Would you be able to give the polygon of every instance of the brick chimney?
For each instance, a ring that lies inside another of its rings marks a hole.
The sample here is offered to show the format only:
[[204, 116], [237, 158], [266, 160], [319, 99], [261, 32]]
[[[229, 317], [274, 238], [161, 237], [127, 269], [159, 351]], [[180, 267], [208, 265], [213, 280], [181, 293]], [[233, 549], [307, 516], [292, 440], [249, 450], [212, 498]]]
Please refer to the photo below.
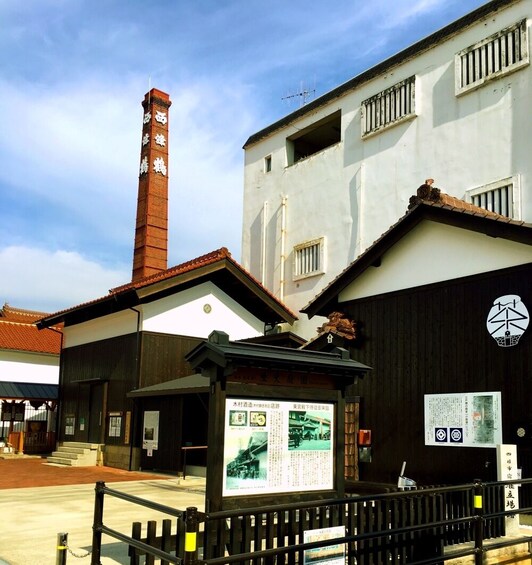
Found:
[[169, 119], [168, 112], [171, 102], [168, 94], [156, 89], [151, 89], [145, 96], [142, 105], [144, 109], [140, 161], [138, 196], [132, 276], [132, 282], [167, 269], [168, 239], [168, 130]]

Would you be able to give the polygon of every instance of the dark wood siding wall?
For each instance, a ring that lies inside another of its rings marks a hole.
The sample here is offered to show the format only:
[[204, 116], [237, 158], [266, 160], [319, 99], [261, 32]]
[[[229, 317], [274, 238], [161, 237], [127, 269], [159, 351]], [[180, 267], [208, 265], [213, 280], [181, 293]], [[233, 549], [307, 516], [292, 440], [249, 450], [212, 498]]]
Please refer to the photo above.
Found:
[[[437, 484], [496, 478], [495, 449], [483, 448], [432, 447], [424, 445], [424, 394], [433, 394], [490, 391], [502, 391], [503, 443], [517, 443], [513, 433], [516, 422], [532, 421], [532, 325], [514, 347], [499, 347], [487, 331], [486, 319], [494, 300], [503, 295], [518, 294], [532, 313], [532, 263], [524, 266], [407, 290], [341, 304], [343, 311], [358, 323], [362, 339], [352, 350], [352, 357], [372, 367], [373, 371], [356, 385], [352, 392], [361, 396], [360, 427], [372, 430], [373, 458], [371, 463], [360, 463], [360, 479], [384, 482], [396, 482], [403, 460], [407, 461], [406, 475], [424, 484]], [[520, 446], [518, 456], [525, 473], [530, 461], [530, 447]]]
[[203, 340], [199, 338], [143, 332], [142, 339], [141, 374], [139, 387], [146, 387], [190, 375], [195, 372], [184, 359], [185, 355]]
[[[139, 399], [140, 419], [145, 411], [159, 411], [159, 426], [158, 449], [153, 451], [151, 456], [147, 455], [147, 450], [143, 449], [141, 456], [141, 468], [147, 470], [155, 470], [176, 473], [183, 471], [183, 454], [181, 447], [189, 445], [194, 446], [206, 445], [207, 439], [208, 407], [208, 394], [190, 394], [188, 395], [176, 395], [156, 397], [148, 397]], [[206, 466], [206, 450], [191, 450], [187, 455], [187, 465]]]
[[[83, 381], [92, 382], [99, 380], [109, 383], [107, 390], [107, 412], [124, 412], [132, 409], [132, 401], [126, 398], [126, 394], [136, 386], [137, 373], [136, 362], [137, 338], [136, 333], [64, 349], [62, 353], [61, 416], [60, 440], [88, 441], [88, 425], [91, 384], [84, 384]], [[76, 430], [74, 438], [70, 436], [64, 437], [65, 425], [65, 415], [76, 414]], [[84, 418], [86, 422], [84, 431], [80, 429], [80, 418]], [[111, 438], [113, 443], [120, 443], [122, 438]]]
[[[133, 414], [131, 422], [132, 426], [130, 440], [136, 445], [140, 443], [139, 422], [133, 413], [134, 407], [133, 401], [127, 398], [127, 393], [134, 389], [157, 384], [192, 374], [194, 371], [184, 359], [185, 355], [202, 340], [183, 336], [141, 332], [140, 337], [135, 333], [64, 349], [62, 356], [62, 367], [60, 440], [89, 441], [89, 426], [91, 387], [96, 386], [95, 381], [107, 382], [106, 416], [110, 413], [121, 413], [123, 417], [122, 422], [122, 432], [120, 437], [110, 437], [105, 429], [105, 443], [112, 445], [123, 445], [125, 441], [125, 418], [128, 411]], [[65, 436], [65, 417], [69, 415], [74, 415], [76, 427], [74, 436]], [[84, 430], [80, 429], [81, 418], [85, 421]], [[140, 350], [140, 358], [136, 353]]]

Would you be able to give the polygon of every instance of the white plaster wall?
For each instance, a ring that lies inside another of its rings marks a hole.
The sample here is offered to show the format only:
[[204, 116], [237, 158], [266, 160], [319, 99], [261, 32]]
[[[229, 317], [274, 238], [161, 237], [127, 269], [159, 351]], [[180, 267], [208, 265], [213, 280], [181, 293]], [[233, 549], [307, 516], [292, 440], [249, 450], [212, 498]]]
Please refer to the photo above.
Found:
[[66, 348], [96, 341], [133, 333], [137, 331], [137, 313], [132, 310], [128, 310], [85, 322], [69, 327], [65, 327], [63, 331], [63, 347]]
[[[521, 219], [532, 223], [532, 163], [528, 151], [532, 143], [532, 114], [529, 110], [532, 80], [532, 66], [527, 67], [458, 97], [454, 93], [454, 53], [526, 17], [532, 17], [532, 0], [524, 0], [487, 18], [441, 44], [399, 65], [386, 74], [363, 85], [246, 149], [242, 249], [242, 265], [260, 280], [262, 260], [266, 262], [264, 284], [277, 296], [281, 295], [280, 205], [283, 195], [287, 200], [287, 215], [285, 275], [283, 290], [283, 301], [296, 312], [304, 306], [351, 262], [406, 212], [409, 199], [426, 178], [435, 178], [435, 186], [456, 197], [464, 198], [467, 190], [519, 174], [521, 186]], [[416, 75], [416, 118], [383, 131], [367, 139], [361, 140], [360, 104], [363, 100], [412, 75]], [[289, 167], [286, 166], [286, 137], [339, 109], [342, 110], [342, 142]], [[292, 281], [292, 253], [294, 245], [322, 236], [327, 238], [327, 273], [298, 281]], [[307, 337], [314, 335], [316, 322], [307, 323], [303, 315], [293, 330]], [[272, 155], [272, 171], [264, 173], [264, 158]], [[267, 205], [266, 219], [262, 217], [265, 201]]]
[[[264, 324], [226, 294], [214, 284], [207, 282], [158, 301], [143, 306], [143, 319], [142, 326], [143, 330], [205, 338], [214, 330], [221, 330], [227, 333], [232, 340], [254, 337], [263, 334]], [[209, 313], [203, 309], [207, 304], [210, 308]]]
[[423, 221], [408, 233], [383, 256], [379, 267], [370, 267], [343, 291], [339, 294], [339, 302], [345, 302], [351, 300], [467, 276], [528, 263], [532, 261], [532, 251], [530, 246], [498, 238], [494, 238], [475, 232], [430, 221]]
[[0, 381], [5, 382], [52, 384], [58, 384], [59, 380], [59, 356], [34, 353], [0, 351]]
[[[249, 312], [212, 283], [208, 282], [153, 302], [136, 307], [140, 312], [140, 330], [205, 338], [214, 330], [220, 330], [228, 333], [230, 339], [234, 340], [263, 335], [264, 323]], [[132, 309], [68, 327], [64, 329], [64, 344], [65, 348], [137, 332], [137, 313]], [[212, 308], [208, 314], [204, 309], [206, 303]]]

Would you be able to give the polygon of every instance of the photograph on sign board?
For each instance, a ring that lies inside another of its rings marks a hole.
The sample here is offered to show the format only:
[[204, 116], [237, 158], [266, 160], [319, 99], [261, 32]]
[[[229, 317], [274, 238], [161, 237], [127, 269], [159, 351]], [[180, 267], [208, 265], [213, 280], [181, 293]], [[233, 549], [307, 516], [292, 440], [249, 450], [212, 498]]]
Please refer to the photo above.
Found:
[[240, 438], [240, 448], [236, 457], [226, 465], [227, 486], [228, 488], [246, 485], [251, 488], [258, 486], [258, 482], [265, 483], [267, 476], [267, 460], [268, 438], [267, 432], [253, 432], [250, 434], [243, 434]]
[[306, 450], [330, 450], [331, 446], [331, 430], [330, 413], [326, 412], [304, 411], [289, 411], [288, 440], [288, 447], [291, 451], [293, 449]]

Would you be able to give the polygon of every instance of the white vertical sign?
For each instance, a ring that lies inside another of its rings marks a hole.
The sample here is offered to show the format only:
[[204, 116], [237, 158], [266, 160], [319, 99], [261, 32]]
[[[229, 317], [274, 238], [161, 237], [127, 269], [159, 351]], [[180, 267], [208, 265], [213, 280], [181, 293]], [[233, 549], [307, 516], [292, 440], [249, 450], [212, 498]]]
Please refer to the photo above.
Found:
[[[508, 444], [499, 444], [497, 447], [497, 477], [499, 481], [508, 481], [520, 478], [517, 466], [517, 452], [516, 445]], [[519, 510], [518, 484], [513, 484], [504, 486], [504, 511]], [[518, 515], [512, 515], [505, 518], [506, 531], [506, 535], [518, 534], [519, 522]]]

